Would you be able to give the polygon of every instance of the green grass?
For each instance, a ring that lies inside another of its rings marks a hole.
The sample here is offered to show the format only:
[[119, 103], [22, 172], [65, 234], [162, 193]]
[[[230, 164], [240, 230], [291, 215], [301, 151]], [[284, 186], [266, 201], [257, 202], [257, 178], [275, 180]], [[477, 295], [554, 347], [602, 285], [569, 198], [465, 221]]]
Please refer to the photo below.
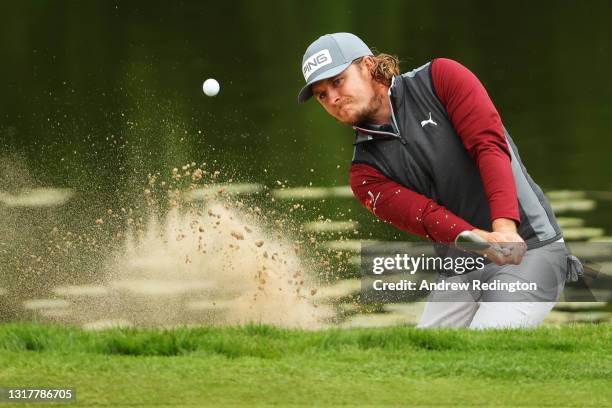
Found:
[[[77, 328], [16, 323], [0, 326], [0, 386], [29, 387], [35, 386], [76, 387], [78, 406], [204, 406], [251, 405], [308, 406], [320, 405], [463, 406], [612, 406], [612, 325], [588, 325], [522, 330], [469, 331], [465, 330], [422, 330], [402, 328], [307, 331], [282, 329], [256, 325], [227, 328], [189, 328], [169, 330], [120, 329], [88, 333]], [[0, 408], [10, 404], [0, 402]]]

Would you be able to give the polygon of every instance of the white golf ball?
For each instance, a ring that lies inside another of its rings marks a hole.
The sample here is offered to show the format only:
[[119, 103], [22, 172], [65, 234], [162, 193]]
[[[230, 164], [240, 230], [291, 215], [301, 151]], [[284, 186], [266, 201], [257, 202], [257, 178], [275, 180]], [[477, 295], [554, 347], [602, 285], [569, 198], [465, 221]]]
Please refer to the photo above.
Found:
[[203, 84], [203, 91], [206, 95], [211, 97], [217, 95], [220, 89], [220, 86], [217, 80], [210, 78], [206, 80], [205, 80]]

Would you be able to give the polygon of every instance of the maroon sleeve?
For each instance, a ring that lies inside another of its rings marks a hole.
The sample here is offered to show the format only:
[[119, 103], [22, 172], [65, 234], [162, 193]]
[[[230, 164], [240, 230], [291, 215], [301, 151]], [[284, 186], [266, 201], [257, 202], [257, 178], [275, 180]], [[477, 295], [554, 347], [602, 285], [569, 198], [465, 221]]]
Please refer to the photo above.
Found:
[[520, 223], [518, 204], [515, 182], [511, 167], [511, 157], [504, 133], [500, 116], [497, 111], [483, 86], [475, 75], [465, 67], [453, 60], [441, 58], [433, 60], [432, 67], [432, 78], [435, 90], [441, 102], [445, 108], [454, 127], [470, 155], [474, 159], [478, 166], [487, 196], [491, 212], [491, 221], [500, 218], [508, 218]]
[[376, 169], [366, 164], [353, 164], [350, 171], [350, 185], [355, 196], [367, 209], [380, 219], [408, 232], [439, 242], [454, 242], [455, 237], [460, 233], [466, 230], [474, 230], [473, 226], [434, 201], [403, 186], [390, 180]]

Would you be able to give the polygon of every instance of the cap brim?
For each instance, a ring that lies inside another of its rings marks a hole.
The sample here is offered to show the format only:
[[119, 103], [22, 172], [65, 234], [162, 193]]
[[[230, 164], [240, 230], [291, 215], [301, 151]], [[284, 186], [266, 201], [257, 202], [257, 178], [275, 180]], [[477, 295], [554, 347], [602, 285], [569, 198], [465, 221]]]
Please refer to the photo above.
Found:
[[325, 71], [318, 76], [311, 78], [307, 83], [300, 91], [298, 95], [298, 103], [303, 103], [313, 96], [311, 85], [319, 81], [330, 78], [339, 74], [351, 65], [352, 61], [351, 62], [345, 63], [326, 71]]

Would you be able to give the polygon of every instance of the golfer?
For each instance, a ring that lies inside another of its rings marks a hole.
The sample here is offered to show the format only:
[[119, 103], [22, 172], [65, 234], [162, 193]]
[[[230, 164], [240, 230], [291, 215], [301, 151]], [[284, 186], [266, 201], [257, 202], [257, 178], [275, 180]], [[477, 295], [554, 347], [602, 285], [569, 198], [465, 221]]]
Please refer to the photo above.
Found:
[[483, 251], [490, 261], [483, 268], [463, 275], [440, 276], [439, 279], [466, 281], [477, 279], [484, 282], [537, 282], [539, 290], [511, 293], [495, 290], [472, 293], [465, 300], [431, 293], [418, 327], [525, 327], [538, 325], [553, 307], [567, 280], [574, 280], [580, 266], [577, 260], [569, 255], [548, 200], [527, 172], [516, 147], [486, 91], [475, 75], [458, 62], [443, 58], [435, 59], [409, 72], [400, 75], [398, 59], [385, 53], [375, 55], [361, 39], [351, 33], [336, 33], [321, 36], [307, 48], [302, 61], [302, 71], [306, 84], [298, 94], [300, 104], [313, 97], [334, 119], [355, 129], [354, 152], [350, 173], [350, 184], [356, 198], [375, 216], [403, 230], [438, 243], [453, 243], [462, 231], [472, 231], [486, 241], [507, 249], [506, 254], [491, 250]]

